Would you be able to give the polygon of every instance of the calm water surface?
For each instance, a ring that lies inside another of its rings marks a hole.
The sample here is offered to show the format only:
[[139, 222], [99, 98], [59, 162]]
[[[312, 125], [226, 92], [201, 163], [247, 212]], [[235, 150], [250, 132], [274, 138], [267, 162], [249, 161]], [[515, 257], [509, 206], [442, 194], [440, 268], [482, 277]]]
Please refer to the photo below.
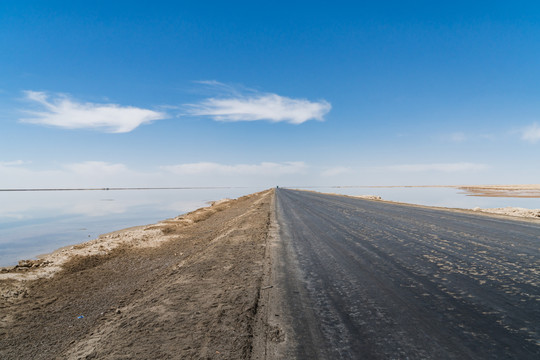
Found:
[[[0, 192], [0, 266], [8, 266], [16, 264], [18, 260], [32, 258], [64, 246], [80, 243], [95, 238], [101, 234], [129, 227], [153, 223], [185, 213], [207, 205], [208, 202], [225, 198], [234, 198], [265, 189], [259, 188], [243, 188], [238, 189], [142, 190], [76, 191], [16, 192]], [[535, 209], [540, 208], [540, 199], [471, 197], [464, 195], [458, 189], [446, 188], [321, 188], [312, 189], [318, 191], [354, 195], [378, 195], [387, 200], [434, 206], [465, 208], [483, 207], [481, 208], [513, 206]]]
[[318, 188], [313, 190], [324, 192], [352, 195], [376, 195], [381, 196], [383, 200], [402, 202], [430, 206], [472, 209], [476, 207], [485, 208], [494, 208], [511, 206], [532, 209], [540, 209], [540, 198], [519, 198], [487, 197], [471, 196], [456, 188], [416, 187], [393, 187], [389, 188], [363, 187], [357, 187], [353, 188]]
[[96, 238], [101, 234], [134, 226], [150, 224], [188, 212], [207, 205], [209, 201], [213, 201], [225, 198], [235, 198], [262, 190], [262, 188], [242, 188], [244, 189], [136, 190], [82, 191], [0, 192], [0, 266], [15, 265], [19, 259], [33, 258], [38, 255], [50, 252], [58, 248], [79, 243]]

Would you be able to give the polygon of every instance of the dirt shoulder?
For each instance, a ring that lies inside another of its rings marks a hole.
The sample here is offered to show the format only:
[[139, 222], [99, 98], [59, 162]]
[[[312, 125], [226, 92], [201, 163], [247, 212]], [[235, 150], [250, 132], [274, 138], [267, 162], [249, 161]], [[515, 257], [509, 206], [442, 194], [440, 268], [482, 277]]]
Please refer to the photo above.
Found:
[[267, 237], [270, 220], [273, 191], [269, 190], [237, 199], [218, 203], [183, 216], [153, 225], [111, 233], [91, 242], [55, 252], [35, 262], [21, 263], [19, 267], [4, 270], [0, 275], [0, 359], [14, 359], [96, 358], [103, 359], [136, 358], [197, 359], [246, 359], [251, 357], [255, 322], [267, 251]]

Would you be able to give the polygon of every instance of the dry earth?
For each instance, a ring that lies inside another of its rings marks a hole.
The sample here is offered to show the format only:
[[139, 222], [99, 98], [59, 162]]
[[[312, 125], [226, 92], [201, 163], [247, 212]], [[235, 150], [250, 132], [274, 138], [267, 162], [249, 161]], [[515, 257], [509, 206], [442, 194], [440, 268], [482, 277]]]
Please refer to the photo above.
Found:
[[528, 209], [516, 207], [506, 207], [502, 208], [488, 208], [484, 209], [480, 208], [475, 208], [472, 210], [487, 213], [498, 214], [519, 217], [536, 218], [540, 218], [540, 209]]
[[149, 226], [111, 233], [91, 242], [55, 252], [37, 261], [22, 262], [16, 267], [0, 272], [0, 359], [128, 359], [244, 359], [252, 357], [253, 335], [267, 248], [267, 239], [273, 191], [269, 190], [237, 199], [221, 202], [180, 217]]

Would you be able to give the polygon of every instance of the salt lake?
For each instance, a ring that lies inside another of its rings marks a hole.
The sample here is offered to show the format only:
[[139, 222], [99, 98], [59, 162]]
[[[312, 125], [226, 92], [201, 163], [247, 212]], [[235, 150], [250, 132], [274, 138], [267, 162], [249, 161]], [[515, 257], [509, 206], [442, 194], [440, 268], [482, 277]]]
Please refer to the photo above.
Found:
[[[15, 265], [18, 260], [32, 258], [38, 255], [50, 252], [58, 248], [83, 242], [95, 238], [101, 234], [129, 227], [149, 224], [185, 213], [207, 205], [209, 202], [225, 198], [235, 198], [265, 189], [253, 187], [249, 188], [179, 189], [115, 190], [72, 191], [0, 191], [0, 266]], [[319, 187], [309, 189], [314, 191], [352, 195], [377, 195], [386, 200], [433, 206], [457, 208], [488, 208], [512, 206], [533, 209], [540, 209], [540, 198], [513, 198], [468, 196], [460, 190], [455, 188], [361, 187]]]

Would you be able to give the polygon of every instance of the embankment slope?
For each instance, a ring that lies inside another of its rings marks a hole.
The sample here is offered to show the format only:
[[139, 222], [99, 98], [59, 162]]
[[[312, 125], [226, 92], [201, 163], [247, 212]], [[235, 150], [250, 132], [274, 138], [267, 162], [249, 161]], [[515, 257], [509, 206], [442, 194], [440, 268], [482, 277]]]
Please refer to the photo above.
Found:
[[[98, 358], [103, 359], [136, 358], [186, 358], [245, 359], [251, 357], [254, 324], [263, 271], [273, 189], [237, 199], [218, 203], [186, 215], [150, 226], [117, 232], [64, 251], [62, 255], [52, 254], [33, 267], [24, 266], [4, 271], [0, 276], [0, 359]], [[116, 245], [106, 248], [114, 240]]]

